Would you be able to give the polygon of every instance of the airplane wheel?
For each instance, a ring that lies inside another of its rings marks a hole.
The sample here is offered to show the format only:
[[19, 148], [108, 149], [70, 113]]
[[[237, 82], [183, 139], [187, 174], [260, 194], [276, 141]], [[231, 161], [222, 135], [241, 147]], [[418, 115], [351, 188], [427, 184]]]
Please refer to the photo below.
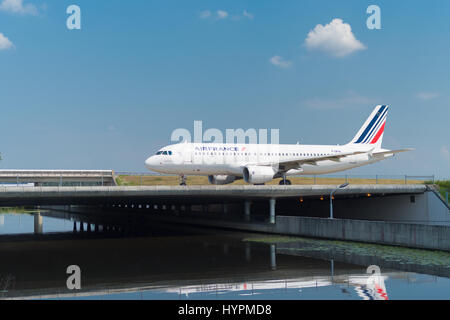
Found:
[[280, 179], [279, 185], [291, 185], [291, 181], [290, 180], [286, 180], [282, 179], [281, 181]]
[[178, 185], [182, 186], [186, 186], [186, 179], [185, 175], [180, 175], [180, 184]]

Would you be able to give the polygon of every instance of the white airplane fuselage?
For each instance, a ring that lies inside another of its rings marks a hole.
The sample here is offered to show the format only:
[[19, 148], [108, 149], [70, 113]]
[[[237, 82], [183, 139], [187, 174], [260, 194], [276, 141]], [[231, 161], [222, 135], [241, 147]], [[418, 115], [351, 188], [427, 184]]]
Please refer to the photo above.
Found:
[[393, 156], [397, 153], [411, 150], [412, 149], [388, 150], [381, 147], [388, 110], [388, 106], [380, 105], [375, 108], [351, 141], [344, 145], [258, 144], [227, 144], [205, 143], [182, 143], [166, 146], [145, 161], [145, 165], [148, 169], [159, 173], [184, 175], [208, 175], [211, 183], [216, 184], [226, 184], [242, 178], [247, 182], [253, 184], [259, 184], [267, 182], [275, 178], [284, 177], [283, 184], [291, 184], [285, 178], [292, 175], [314, 175], [332, 173], [346, 170], [377, 162]]
[[[246, 166], [261, 163], [276, 166], [282, 160], [308, 159], [314, 156], [337, 155], [345, 152], [358, 151], [367, 151], [369, 148], [358, 148], [354, 146], [319, 145], [303, 145], [239, 144], [188, 143], [181, 143], [164, 147], [159, 151], [169, 151], [173, 154], [161, 154], [152, 156], [145, 161], [147, 169], [161, 173], [183, 175], [232, 175], [243, 176], [243, 170]], [[301, 169], [289, 169], [285, 175], [297, 175], [302, 174], [307, 175], [332, 173], [350, 169], [380, 161], [393, 155], [370, 156], [366, 153], [344, 157], [340, 161], [326, 160], [318, 161], [316, 165], [308, 164], [302, 165]]]

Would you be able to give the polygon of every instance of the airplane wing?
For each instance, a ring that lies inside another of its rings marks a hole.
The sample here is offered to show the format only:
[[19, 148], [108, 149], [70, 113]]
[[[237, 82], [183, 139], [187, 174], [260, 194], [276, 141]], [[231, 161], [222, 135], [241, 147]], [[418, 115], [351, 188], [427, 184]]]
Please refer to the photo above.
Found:
[[[353, 155], [362, 154], [370, 152], [371, 151], [356, 151], [354, 152], [350, 152], [335, 154], [333, 155], [319, 156], [297, 159], [282, 160], [277, 163], [282, 171], [287, 171], [291, 169], [300, 168], [304, 164], [317, 165], [317, 162], [321, 161], [328, 160], [339, 162], [341, 158]], [[275, 163], [255, 163], [255, 165], [259, 165], [263, 166], [268, 165], [272, 165]]]
[[373, 152], [373, 149], [362, 151], [346, 152], [332, 155], [324, 156], [320, 156], [297, 159], [282, 160], [277, 163], [254, 163], [254, 165], [258, 165], [265, 166], [277, 164], [279, 165], [281, 171], [287, 171], [291, 169], [296, 169], [300, 168], [302, 164], [316, 165], [320, 161], [329, 160], [339, 162], [341, 158], [354, 155], [363, 154], [368, 154], [374, 156], [386, 155], [393, 154], [415, 150], [410, 148], [406, 149], [392, 150], [377, 152]]
[[282, 166], [286, 171], [290, 169], [299, 168], [304, 164], [317, 165], [318, 160], [319, 161], [330, 160], [332, 161], [339, 162], [341, 158], [347, 157], [348, 156], [367, 153], [367, 151], [357, 151], [353, 152], [349, 152], [326, 156], [319, 156], [306, 158], [295, 160], [283, 160], [279, 162], [280, 167]]
[[394, 154], [403, 152], [412, 151], [415, 149], [411, 148], [407, 148], [405, 149], [391, 150], [379, 152], [374, 152], [371, 154], [375, 156], [379, 155], [383, 155]]
[[349, 156], [368, 153], [370, 155], [374, 156], [394, 154], [404, 152], [415, 150], [411, 148], [405, 149], [393, 150], [378, 152], [372, 152], [372, 150], [351, 152], [343, 153], [327, 156], [322, 156], [306, 158], [295, 160], [290, 160], [280, 161], [279, 164], [283, 171], [286, 171], [290, 169], [300, 168], [302, 164], [317, 165], [317, 162], [320, 161], [329, 160], [339, 162], [341, 158]]

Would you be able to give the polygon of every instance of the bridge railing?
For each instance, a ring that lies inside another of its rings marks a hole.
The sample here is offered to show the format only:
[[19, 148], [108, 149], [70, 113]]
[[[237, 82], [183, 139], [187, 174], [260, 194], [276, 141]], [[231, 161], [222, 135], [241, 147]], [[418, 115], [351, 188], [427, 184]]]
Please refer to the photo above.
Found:
[[72, 186], [95, 185], [103, 186], [112, 184], [114, 174], [113, 170], [0, 170], [0, 184], [6, 186], [14, 185], [19, 186], [28, 186], [33, 185], [46, 186]]
[[311, 180], [313, 184], [321, 184], [325, 181], [334, 181], [338, 183], [343, 182], [341, 183], [378, 184], [404, 184], [431, 183], [435, 182], [435, 175], [387, 175], [383, 174], [365, 175], [356, 175], [347, 174], [343, 175], [308, 175], [310, 176], [303, 175], [293, 176], [299, 178], [305, 178]]

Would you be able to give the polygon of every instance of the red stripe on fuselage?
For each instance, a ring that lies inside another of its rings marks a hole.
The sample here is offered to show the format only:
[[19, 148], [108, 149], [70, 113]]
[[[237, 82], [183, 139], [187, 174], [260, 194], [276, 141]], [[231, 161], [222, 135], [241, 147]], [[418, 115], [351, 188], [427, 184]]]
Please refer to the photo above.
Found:
[[386, 122], [383, 123], [383, 124], [376, 135], [370, 143], [371, 144], [375, 144], [377, 142], [381, 135], [384, 131], [385, 124]]

